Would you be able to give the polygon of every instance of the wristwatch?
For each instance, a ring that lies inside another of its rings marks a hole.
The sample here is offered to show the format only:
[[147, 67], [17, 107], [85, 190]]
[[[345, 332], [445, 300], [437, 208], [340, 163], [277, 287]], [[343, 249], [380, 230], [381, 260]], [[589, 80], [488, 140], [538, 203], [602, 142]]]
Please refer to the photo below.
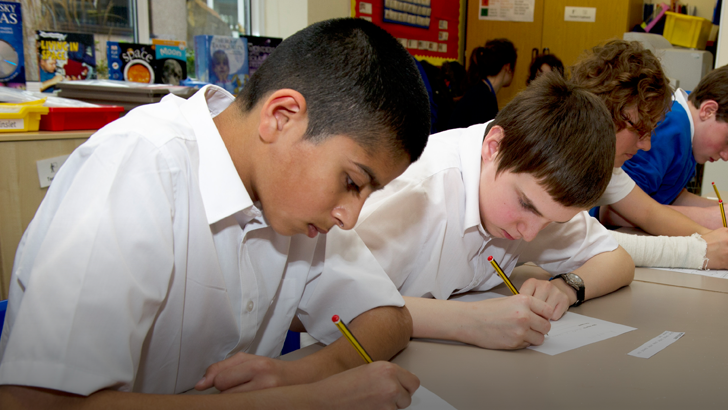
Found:
[[573, 307], [578, 306], [584, 302], [585, 296], [585, 287], [582, 279], [577, 274], [573, 273], [563, 273], [553, 277], [548, 280], [550, 281], [559, 278], [563, 279], [565, 282], [567, 284], [576, 290], [576, 295], [577, 301], [571, 306]]

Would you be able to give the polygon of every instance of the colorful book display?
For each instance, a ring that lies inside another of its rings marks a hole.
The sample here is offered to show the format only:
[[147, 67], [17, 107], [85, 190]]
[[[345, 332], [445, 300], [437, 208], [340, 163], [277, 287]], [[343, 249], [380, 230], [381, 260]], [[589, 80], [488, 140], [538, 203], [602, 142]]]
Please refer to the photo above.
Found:
[[249, 73], [248, 42], [246, 38], [239, 38], [220, 36], [199, 35], [195, 37], [195, 69], [199, 80], [211, 83], [219, 86], [234, 94], [238, 93], [248, 81]]
[[248, 42], [249, 71], [249, 75], [252, 76], [256, 70], [260, 67], [265, 60], [282, 41], [281, 38], [262, 37], [252, 36], [245, 36]]
[[109, 79], [115, 80], [136, 82], [143, 83], [155, 83], [155, 72], [154, 68], [155, 52], [152, 45], [107, 41], [107, 58], [109, 69]]
[[187, 78], [186, 42], [184, 41], [153, 39], [152, 42], [155, 53], [155, 78], [157, 83], [164, 84], [179, 85], [181, 81]]
[[96, 75], [95, 45], [93, 34], [81, 34], [75, 33], [53, 32], [38, 30], [36, 34], [36, 41], [38, 53], [39, 77], [41, 84], [41, 91], [52, 92], [59, 81], [66, 80], [75, 80], [94, 79]]
[[22, 18], [20, 3], [4, 2], [0, 2], [0, 86], [6, 86], [16, 88], [25, 89], [26, 82], [24, 58]]

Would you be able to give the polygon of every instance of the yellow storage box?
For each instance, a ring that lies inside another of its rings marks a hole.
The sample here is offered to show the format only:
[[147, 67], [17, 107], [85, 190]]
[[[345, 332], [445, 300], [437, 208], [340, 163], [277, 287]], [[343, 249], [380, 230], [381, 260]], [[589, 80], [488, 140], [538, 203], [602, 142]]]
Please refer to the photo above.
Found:
[[0, 103], [0, 132], [13, 132], [34, 131], [38, 131], [41, 115], [49, 113], [49, 108], [42, 105], [45, 101], [45, 99], [17, 104], [4, 103]]
[[709, 19], [670, 12], [666, 12], [666, 20], [663, 35], [671, 44], [678, 46], [703, 50], [706, 48], [706, 44], [712, 28], [712, 23]]

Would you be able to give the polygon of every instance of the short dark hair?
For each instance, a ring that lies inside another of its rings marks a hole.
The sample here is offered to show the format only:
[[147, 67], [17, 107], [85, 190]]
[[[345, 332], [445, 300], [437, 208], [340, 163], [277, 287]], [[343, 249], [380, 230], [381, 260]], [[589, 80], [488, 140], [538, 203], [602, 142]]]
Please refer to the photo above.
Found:
[[509, 65], [511, 70], [515, 70], [515, 66], [517, 58], [517, 52], [515, 47], [511, 41], [503, 38], [488, 40], [484, 46], [475, 48], [471, 53], [468, 71], [468, 79], [471, 86], [484, 79], [489, 76], [494, 76], [498, 74], [504, 66]]
[[672, 103], [669, 82], [658, 59], [651, 51], [644, 48], [637, 41], [613, 40], [603, 45], [595, 47], [584, 55], [579, 62], [571, 68], [571, 80], [599, 96], [606, 103], [618, 131], [629, 126], [623, 110], [637, 108], [638, 119], [634, 126], [641, 135], [649, 135], [670, 109]]
[[543, 74], [540, 70], [543, 65], [545, 64], [552, 68], [552, 70], [558, 73], [562, 76], [564, 76], [564, 67], [562, 62], [559, 58], [554, 55], [550, 54], [540, 54], [534, 58], [529, 68], [529, 76], [526, 82], [527, 86], [540, 75]]
[[711, 100], [715, 101], [718, 105], [718, 109], [716, 113], [716, 120], [724, 122], [728, 122], [728, 66], [722, 66], [712, 71], [702, 78], [698, 85], [689, 96], [689, 100], [695, 107], [699, 108], [704, 101]]
[[238, 95], [236, 102], [245, 114], [271, 93], [286, 87], [300, 92], [306, 100], [308, 111], [307, 139], [317, 142], [334, 135], [346, 135], [371, 153], [385, 148], [394, 157], [405, 154], [413, 161], [419, 158], [426, 144], [430, 128], [430, 111], [428, 95], [413, 58], [399, 42], [382, 28], [362, 19], [345, 18], [325, 21], [314, 24], [296, 33], [282, 42], [267, 58]]
[[605, 104], [597, 97], [582, 87], [572, 84], [556, 73], [552, 72], [542, 75], [504, 107], [486, 129], [486, 134], [496, 125], [503, 128], [505, 134], [499, 144], [496, 175], [506, 171], [513, 173], [527, 173], [533, 175], [555, 201], [564, 206], [587, 208], [592, 206], [603, 194], [610, 180], [614, 164], [616, 139], [614, 125]]

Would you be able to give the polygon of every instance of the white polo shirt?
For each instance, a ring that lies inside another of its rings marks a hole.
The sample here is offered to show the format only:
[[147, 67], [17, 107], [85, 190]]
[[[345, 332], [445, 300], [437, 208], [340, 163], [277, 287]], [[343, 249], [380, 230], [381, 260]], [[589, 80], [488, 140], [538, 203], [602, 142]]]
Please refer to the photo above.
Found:
[[[450, 130], [431, 136], [422, 157], [402, 175], [380, 191], [372, 195], [366, 203], [354, 231], [329, 233], [327, 255], [334, 251], [354, 252], [352, 237], [359, 236], [365, 244], [358, 247], [357, 252], [373, 255], [404, 296], [446, 298], [457, 293], [488, 290], [502, 283], [487, 260], [492, 255], [509, 276], [516, 265], [531, 261], [553, 274], [574, 271], [595, 255], [616, 249], [618, 245], [605, 228], [585, 212], [578, 213], [570, 222], [562, 224], [550, 224], [531, 242], [493, 238], [482, 228], [479, 209], [479, 192], [481, 161], [481, 148], [487, 124], [478, 124], [465, 129]], [[347, 243], [347, 248], [335, 249], [338, 243]]]
[[329, 320], [334, 313], [349, 320], [374, 307], [389, 305], [403, 306], [402, 298], [382, 270], [363, 271], [334, 255], [331, 270], [324, 263], [326, 237], [280, 236], [269, 227], [258, 206], [251, 201], [212, 119], [234, 101], [234, 97], [220, 88], [209, 85], [187, 100], [168, 95], [160, 103], [140, 107], [96, 133], [73, 153], [60, 170], [19, 245], [11, 279], [9, 307], [0, 343], [0, 384], [29, 385], [87, 395], [101, 389], [154, 393], [177, 393], [191, 389], [210, 365], [240, 351], [278, 357], [291, 319], [297, 314], [312, 335], [328, 344], [341, 336]]
[[595, 206], [604, 206], [613, 204], [622, 200], [633, 190], [636, 185], [634, 181], [621, 167], [613, 168], [613, 173], [607, 188]]

